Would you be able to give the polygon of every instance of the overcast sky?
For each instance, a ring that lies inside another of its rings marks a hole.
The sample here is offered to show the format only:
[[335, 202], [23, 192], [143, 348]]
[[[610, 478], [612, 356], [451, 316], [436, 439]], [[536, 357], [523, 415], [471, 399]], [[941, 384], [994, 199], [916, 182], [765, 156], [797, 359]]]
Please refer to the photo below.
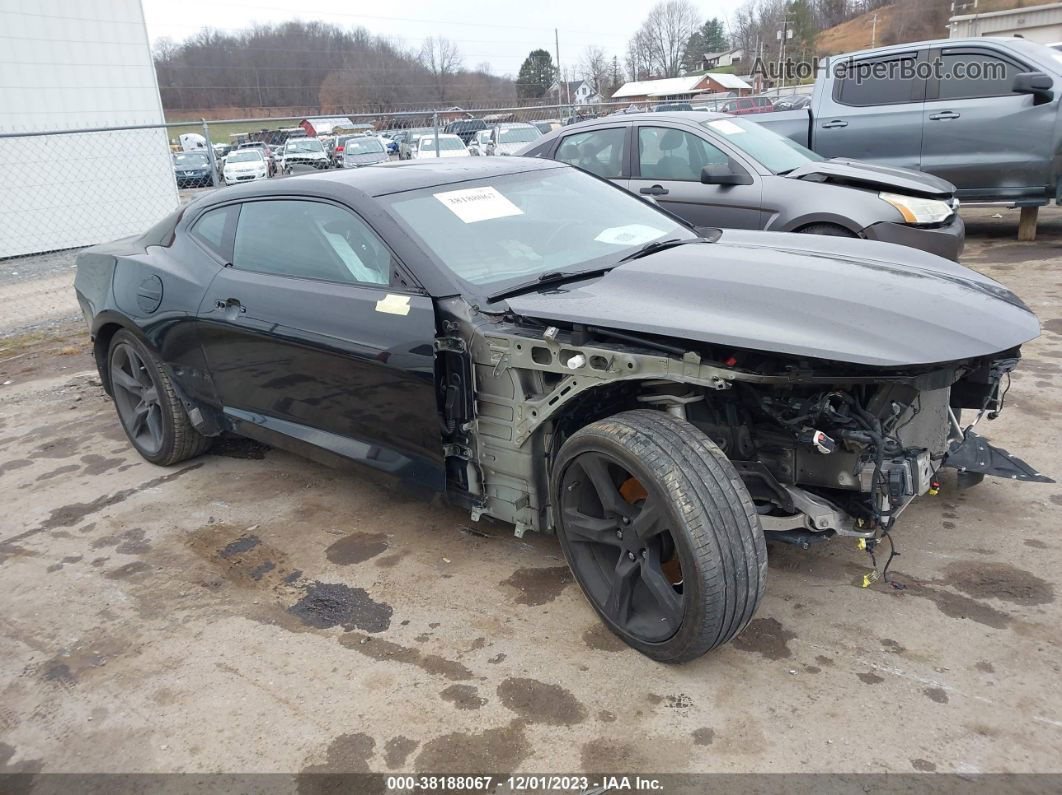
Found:
[[[595, 45], [620, 58], [621, 69], [625, 44], [643, 20], [653, 3], [646, 0], [451, 0], [447, 2], [388, 2], [381, 0], [294, 0], [142, 0], [148, 29], [152, 42], [165, 36], [179, 42], [206, 26], [226, 31], [240, 30], [256, 23], [274, 23], [292, 19], [325, 21], [346, 28], [362, 26], [374, 33], [396, 39], [408, 48], [418, 47], [430, 35], [444, 36], [457, 44], [468, 69], [487, 62], [493, 74], [515, 74], [529, 51], [539, 46], [554, 52], [553, 27], [559, 28], [561, 62], [566, 71], [575, 66], [587, 46]], [[740, 0], [693, 0], [705, 19], [715, 16], [727, 19]]]

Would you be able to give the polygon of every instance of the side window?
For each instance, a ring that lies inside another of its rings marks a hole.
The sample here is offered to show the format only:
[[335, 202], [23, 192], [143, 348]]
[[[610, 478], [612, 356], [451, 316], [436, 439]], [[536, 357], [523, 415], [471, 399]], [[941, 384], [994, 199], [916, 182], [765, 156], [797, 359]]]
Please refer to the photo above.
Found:
[[626, 129], [621, 127], [591, 131], [567, 136], [563, 138], [556, 152], [555, 159], [583, 169], [603, 178], [619, 178], [622, 174]]
[[950, 52], [946, 51], [942, 52], [938, 99], [945, 100], [1003, 96], [1011, 94], [1015, 75], [1023, 70], [1014, 64], [983, 51]]
[[638, 134], [640, 175], [644, 179], [673, 180], [699, 182], [703, 167], [710, 164], [726, 164], [730, 161], [726, 154], [699, 136], [675, 128], [639, 127]]
[[833, 98], [841, 104], [858, 107], [906, 103], [919, 100], [912, 100], [917, 83], [924, 83], [924, 78], [916, 77], [916, 62], [913, 53], [899, 58], [868, 60], [845, 63], [843, 73], [838, 76]]
[[220, 255], [224, 253], [225, 234], [228, 222], [235, 209], [232, 205], [212, 210], [203, 214], [195, 223], [190, 230], [192, 235], [214, 252]]
[[388, 284], [390, 276], [391, 253], [373, 231], [351, 213], [328, 203], [296, 200], [265, 200], [242, 204], [236, 230], [232, 265], [239, 269], [295, 277], [349, 283]]

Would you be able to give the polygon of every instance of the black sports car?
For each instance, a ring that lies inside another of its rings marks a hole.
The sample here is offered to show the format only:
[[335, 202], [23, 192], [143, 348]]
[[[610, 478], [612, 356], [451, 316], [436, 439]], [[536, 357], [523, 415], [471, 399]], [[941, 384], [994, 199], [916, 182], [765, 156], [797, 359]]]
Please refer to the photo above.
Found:
[[165, 466], [204, 452], [224, 430], [328, 459], [356, 461], [441, 491], [473, 513], [512, 522], [518, 536], [529, 530], [556, 531], [575, 577], [606, 624], [629, 644], [660, 661], [686, 661], [730, 639], [748, 623], [760, 599], [766, 576], [765, 538], [801, 544], [836, 536], [860, 537], [872, 551], [913, 498], [934, 488], [942, 466], [958, 467], [967, 486], [989, 473], [1032, 481], [1046, 478], [976, 435], [972, 422], [997, 412], [1020, 346], [1040, 333], [1036, 318], [1016, 296], [994, 281], [942, 258], [885, 243], [776, 233], [694, 230], [656, 206], [581, 171], [553, 161], [512, 158], [425, 160], [240, 185], [205, 196], [136, 237], [88, 249], [78, 257], [76, 292], [92, 333], [98, 369], [132, 445], [148, 460]]

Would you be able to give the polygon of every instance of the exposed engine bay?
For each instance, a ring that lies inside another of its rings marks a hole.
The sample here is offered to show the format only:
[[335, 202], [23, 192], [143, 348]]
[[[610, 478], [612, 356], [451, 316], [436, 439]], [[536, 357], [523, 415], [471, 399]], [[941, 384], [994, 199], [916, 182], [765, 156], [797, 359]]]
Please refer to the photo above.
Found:
[[[528, 529], [552, 529], [547, 490], [549, 460], [568, 436], [587, 423], [630, 408], [656, 408], [686, 420], [701, 429], [730, 459], [754, 500], [764, 530], [770, 537], [803, 546], [836, 535], [873, 539], [886, 535], [912, 499], [938, 489], [937, 472], [970, 445], [992, 449], [996, 456], [980, 455], [960, 467], [971, 483], [985, 474], [1051, 482], [1020, 460], [989, 446], [970, 429], [983, 417], [994, 418], [1003, 407], [1009, 375], [1020, 359], [1017, 349], [985, 358], [891, 370], [741, 350], [721, 350], [672, 339], [574, 325], [564, 328], [517, 317], [491, 318], [473, 312], [444, 321], [449, 334], [441, 338], [444, 393], [440, 398], [446, 425], [449, 479], [457, 492], [466, 494], [474, 516], [489, 515], [515, 524], [518, 536]], [[965, 409], [970, 420], [965, 428], [959, 423]]]

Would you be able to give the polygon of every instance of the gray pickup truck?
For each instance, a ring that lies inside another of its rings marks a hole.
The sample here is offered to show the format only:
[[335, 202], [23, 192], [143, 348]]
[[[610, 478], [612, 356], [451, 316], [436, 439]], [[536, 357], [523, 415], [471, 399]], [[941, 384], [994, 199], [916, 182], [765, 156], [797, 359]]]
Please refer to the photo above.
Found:
[[953, 183], [963, 201], [1006, 202], [1028, 207], [1062, 201], [1062, 127], [1059, 120], [1059, 94], [1062, 90], [1062, 52], [1018, 37], [939, 40], [905, 44], [830, 57], [817, 79], [809, 108], [758, 114], [752, 119], [826, 157], [842, 157], [926, 171]]

